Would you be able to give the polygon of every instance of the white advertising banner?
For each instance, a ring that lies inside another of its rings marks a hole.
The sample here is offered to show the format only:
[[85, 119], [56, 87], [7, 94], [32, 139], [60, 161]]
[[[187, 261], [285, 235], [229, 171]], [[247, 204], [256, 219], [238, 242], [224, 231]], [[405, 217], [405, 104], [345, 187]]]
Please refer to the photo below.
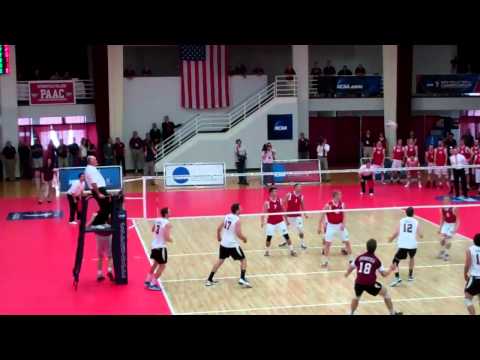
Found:
[[182, 164], [164, 164], [165, 187], [178, 187], [201, 186], [225, 186], [225, 163], [184, 163]]

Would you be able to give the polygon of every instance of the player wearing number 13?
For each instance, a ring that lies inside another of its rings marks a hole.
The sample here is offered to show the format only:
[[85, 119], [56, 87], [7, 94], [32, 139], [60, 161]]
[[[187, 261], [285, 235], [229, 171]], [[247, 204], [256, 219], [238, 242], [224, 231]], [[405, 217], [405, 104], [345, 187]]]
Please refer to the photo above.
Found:
[[238, 238], [239, 239], [246, 243], [247, 239], [243, 234], [241, 228], [241, 222], [239, 216], [241, 209], [239, 203], [234, 203], [231, 207], [231, 213], [226, 215], [223, 222], [218, 225], [217, 232], [217, 239], [220, 243], [219, 258], [213, 267], [209, 276], [205, 283], [205, 286], [212, 286], [218, 283], [218, 281], [213, 279], [215, 274], [227, 258], [232, 257], [233, 260], [240, 260], [241, 275], [238, 284], [246, 288], [251, 288], [251, 285], [245, 277], [247, 264], [244, 253], [239, 244]]
[[[410, 207], [405, 210], [407, 216], [401, 219], [399, 226], [393, 235], [390, 237], [389, 242], [391, 242], [396, 238], [398, 238], [397, 244], [398, 248], [392, 263], [398, 268], [401, 260], [405, 260], [409, 256], [409, 274], [408, 281], [413, 281], [414, 259], [417, 249], [417, 236], [423, 239], [423, 234], [421, 233], [418, 221], [414, 217], [414, 209]], [[399, 268], [395, 274], [395, 280], [389, 285], [394, 287], [401, 283], [402, 281], [400, 277]]]
[[345, 277], [348, 277], [356, 268], [357, 272], [357, 275], [354, 286], [355, 296], [352, 300], [351, 307], [351, 315], [354, 315], [363, 292], [366, 292], [373, 296], [381, 295], [384, 299], [386, 305], [391, 315], [401, 315], [401, 313], [394, 310], [392, 301], [386, 288], [381, 285], [377, 280], [376, 272], [378, 271], [383, 277], [387, 277], [390, 273], [396, 269], [395, 263], [387, 270], [384, 269], [380, 260], [375, 254], [377, 243], [375, 239], [371, 239], [366, 243], [367, 252], [364, 253], [356, 258], [354, 262], [349, 264]]

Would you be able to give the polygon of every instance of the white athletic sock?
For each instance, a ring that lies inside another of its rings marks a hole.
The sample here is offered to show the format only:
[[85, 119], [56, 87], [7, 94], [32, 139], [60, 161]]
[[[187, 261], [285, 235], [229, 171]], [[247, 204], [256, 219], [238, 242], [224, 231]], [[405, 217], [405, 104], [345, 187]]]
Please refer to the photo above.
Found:
[[292, 244], [288, 246], [289, 250], [292, 251], [294, 250], [293, 244]]

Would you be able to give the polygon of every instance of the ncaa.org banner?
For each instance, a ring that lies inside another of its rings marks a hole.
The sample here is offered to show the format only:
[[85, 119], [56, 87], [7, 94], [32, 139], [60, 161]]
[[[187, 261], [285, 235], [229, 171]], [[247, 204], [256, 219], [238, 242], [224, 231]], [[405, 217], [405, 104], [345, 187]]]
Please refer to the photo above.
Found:
[[381, 96], [383, 89], [383, 82], [381, 76], [335, 76], [336, 84], [336, 88], [335, 92], [338, 97], [360, 96], [365, 97], [376, 97]]
[[166, 187], [177, 187], [200, 186], [225, 186], [225, 163], [184, 163], [182, 164], [165, 164], [164, 168], [165, 184]]
[[434, 95], [462, 96], [475, 95], [480, 95], [480, 75], [472, 74], [453, 74], [451, 75], [417, 75], [417, 94]]

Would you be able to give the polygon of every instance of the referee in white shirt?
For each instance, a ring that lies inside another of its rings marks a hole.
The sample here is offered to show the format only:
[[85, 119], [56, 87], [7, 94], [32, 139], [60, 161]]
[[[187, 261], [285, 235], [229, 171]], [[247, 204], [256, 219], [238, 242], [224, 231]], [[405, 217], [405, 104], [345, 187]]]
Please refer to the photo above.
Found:
[[[325, 138], [321, 138], [318, 146], [317, 147], [317, 155], [320, 162], [321, 171], [322, 170], [327, 170], [328, 172], [328, 153], [330, 150], [330, 146]], [[328, 182], [329, 178], [328, 174], [322, 174], [322, 179], [323, 181]]]
[[78, 202], [81, 197], [85, 187], [85, 177], [84, 173], [81, 173], [78, 180], [73, 181], [72, 184], [67, 192], [67, 196], [69, 203], [69, 224], [76, 224], [75, 219], [75, 214], [78, 221], [80, 219], [80, 214], [78, 208]]
[[455, 196], [459, 198], [459, 182], [462, 181], [462, 196], [466, 198], [468, 195], [465, 169], [463, 166], [469, 165], [467, 160], [462, 154], [458, 154], [458, 150], [456, 146], [451, 150], [450, 163], [453, 167], [454, 183], [455, 192]]
[[98, 164], [97, 160], [95, 156], [87, 156], [87, 165], [85, 171], [85, 176], [86, 182], [91, 191], [93, 196], [97, 202], [100, 208], [95, 218], [91, 224], [93, 226], [106, 224], [110, 215], [111, 211], [111, 204], [106, 187], [106, 183], [103, 177], [96, 167]]

